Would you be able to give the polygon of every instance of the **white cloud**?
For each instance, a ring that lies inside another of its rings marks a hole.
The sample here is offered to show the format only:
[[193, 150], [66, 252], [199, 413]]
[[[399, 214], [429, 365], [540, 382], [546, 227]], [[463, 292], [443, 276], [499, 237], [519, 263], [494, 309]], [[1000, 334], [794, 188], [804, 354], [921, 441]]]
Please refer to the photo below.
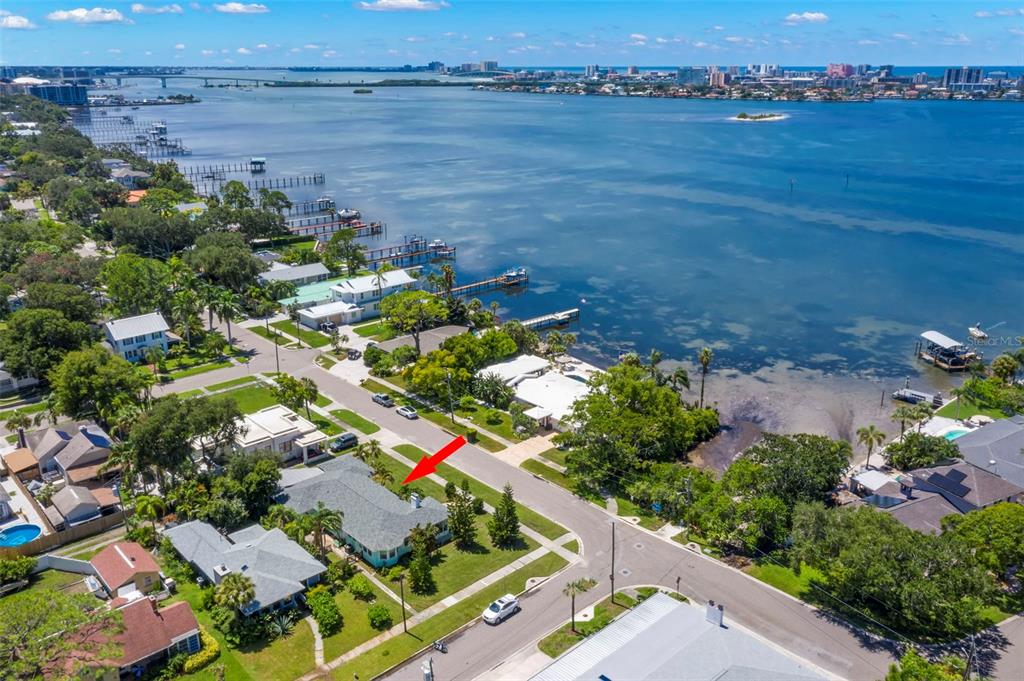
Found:
[[37, 27], [32, 22], [25, 17], [6, 13], [0, 17], [0, 28], [12, 30], [27, 30], [34, 29]]
[[174, 45], [174, 49], [177, 50], [184, 50], [187, 46], [183, 43], [178, 43]]
[[726, 36], [725, 41], [732, 43], [740, 43], [745, 42], [745, 38], [738, 36]]
[[202, 9], [202, 6], [197, 2], [191, 2], [190, 1], [189, 6], [192, 10], [198, 11]]
[[859, 40], [857, 44], [861, 46], [875, 46], [880, 45], [880, 42], [876, 40], [867, 39]]
[[109, 48], [108, 50], [107, 48], [107, 52], [111, 54], [121, 54], [122, 50], [118, 48]]
[[450, 7], [449, 3], [445, 0], [372, 0], [368, 1], [361, 1], [357, 6], [360, 10], [385, 12], [398, 11], [435, 11]]
[[720, 25], [715, 25], [711, 27], [711, 30], [716, 31], [720, 31], [724, 30], [724, 26]]
[[513, 39], [522, 39], [526, 38], [526, 33], [522, 32], [514, 32], [509, 34], [509, 37]]
[[971, 44], [970, 38], [962, 33], [948, 36], [942, 39], [941, 44], [946, 45], [967, 45]]
[[236, 52], [241, 55], [251, 55], [252, 51], [249, 49], [245, 47], [241, 47], [237, 48]]
[[894, 39], [906, 41], [907, 40], [911, 40], [911, 36], [907, 34], [903, 33], [893, 33], [891, 37]]
[[132, 13], [139, 14], [183, 14], [183, 9], [180, 4], [175, 3], [166, 5], [154, 6], [150, 6], [139, 3], [133, 3], [131, 6]]
[[704, 48], [709, 47], [709, 44], [705, 42], [701, 41], [693, 42], [693, 46], [700, 49]]
[[214, 9], [218, 12], [232, 14], [258, 14], [270, 12], [268, 6], [258, 3], [229, 2], [221, 4], [214, 4]]
[[495, 42], [499, 40], [500, 39], [492, 35], [491, 36], [487, 36], [485, 39], [486, 42]]
[[387, 54], [394, 56], [398, 55], [399, 51], [395, 49], [389, 49], [388, 51], [387, 49]]
[[576, 42], [575, 45], [578, 48], [591, 49], [596, 47], [596, 43], [590, 42]]
[[1007, 8], [989, 11], [985, 10], [975, 11], [974, 16], [978, 18], [1007, 17], [1024, 16], [1024, 7], [1020, 8]]
[[1008, 29], [1009, 33], [1010, 33], [1017, 36], [1024, 36], [1024, 28], [1015, 27], [1013, 28]]
[[784, 20], [787, 25], [794, 25], [806, 23], [826, 23], [829, 19], [828, 15], [823, 12], [816, 12], [807, 11], [800, 13], [790, 13]]
[[337, 51], [328, 49], [324, 51], [321, 56], [325, 58], [329, 58], [334, 57], [338, 55]]
[[646, 35], [638, 33], [633, 33], [629, 36], [631, 40], [645, 42], [649, 39]]
[[203, 49], [201, 52], [202, 56], [207, 57], [211, 56], [215, 54], [215, 50]]
[[148, 50], [144, 52], [145, 57], [146, 56], [152, 56], [153, 52]]
[[46, 15], [47, 20], [57, 22], [68, 22], [82, 24], [105, 23], [130, 23], [119, 10], [96, 7], [91, 9], [79, 8], [68, 10], [57, 10]]
[[422, 36], [409, 36], [404, 38], [404, 42], [414, 43], [425, 42], [426, 38]]
[[256, 49], [259, 49], [264, 50], [269, 49], [269, 46], [265, 43], [261, 43], [257, 45], [256, 44]]
[[303, 45], [304, 49], [311, 50], [315, 50], [320, 49], [320, 46], [316, 44], [310, 43]]
[[289, 49], [289, 53], [293, 53], [292, 54], [301, 52], [301, 48], [295, 47]]
[[975, 12], [974, 16], [978, 18], [985, 18], [992, 17], [993, 13], [989, 11], [980, 10]]

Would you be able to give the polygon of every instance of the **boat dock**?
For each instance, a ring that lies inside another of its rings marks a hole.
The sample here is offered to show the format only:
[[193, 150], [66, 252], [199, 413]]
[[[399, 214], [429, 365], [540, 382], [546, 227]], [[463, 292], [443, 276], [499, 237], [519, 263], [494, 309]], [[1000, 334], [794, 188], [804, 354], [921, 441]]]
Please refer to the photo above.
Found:
[[344, 229], [352, 229], [358, 237], [377, 236], [385, 233], [385, 227], [381, 222], [365, 223], [359, 220], [355, 221], [335, 218], [329, 215], [325, 215], [326, 220], [314, 218], [309, 218], [294, 220], [289, 220], [286, 224], [287, 229], [294, 235], [309, 236], [322, 240], [327, 240], [335, 233]]
[[258, 174], [266, 171], [266, 159], [254, 158], [247, 162], [179, 167], [179, 172], [189, 179], [221, 179], [225, 174], [240, 173]]
[[312, 201], [293, 202], [292, 206], [284, 211], [286, 219], [298, 218], [300, 216], [314, 215], [321, 213], [332, 213], [336, 211], [336, 204], [333, 198], [324, 196]]
[[965, 345], [937, 331], [932, 330], [922, 333], [915, 347], [915, 357], [947, 372], [956, 372], [967, 371], [972, 364], [982, 360], [982, 354], [973, 350]]
[[558, 326], [563, 326], [579, 320], [580, 316], [580, 308], [575, 308], [542, 316], [520, 321], [522, 325], [533, 330], [541, 330], [547, 328]]
[[369, 249], [364, 252], [368, 269], [374, 270], [385, 263], [398, 267], [403, 267], [427, 262], [439, 259], [456, 259], [456, 247], [447, 245], [443, 240], [435, 240], [428, 242], [423, 237], [406, 237], [405, 243], [395, 246], [389, 246], [376, 249]]
[[[238, 180], [251, 191], [262, 189], [284, 189], [304, 186], [321, 185], [325, 183], [325, 177], [323, 173], [316, 173], [309, 175], [291, 176], [250, 180]], [[223, 183], [219, 178], [214, 178], [208, 181], [197, 181], [190, 179], [197, 194], [207, 196], [218, 193]]]
[[528, 286], [529, 277], [525, 268], [518, 268], [509, 270], [497, 276], [460, 286], [453, 287], [450, 294], [454, 297], [463, 297], [498, 289]]

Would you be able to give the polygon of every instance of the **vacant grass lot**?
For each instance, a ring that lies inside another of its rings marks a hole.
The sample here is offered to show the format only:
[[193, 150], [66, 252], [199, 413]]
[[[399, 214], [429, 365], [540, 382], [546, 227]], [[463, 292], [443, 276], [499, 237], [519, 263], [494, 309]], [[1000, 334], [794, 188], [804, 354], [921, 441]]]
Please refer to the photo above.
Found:
[[[517, 594], [523, 591], [528, 579], [552, 574], [565, 566], [566, 561], [555, 554], [549, 553], [494, 583], [471, 597], [460, 602], [418, 625], [409, 629], [409, 634], [395, 637], [370, 650], [334, 671], [331, 678], [335, 681], [350, 681], [354, 678], [371, 679], [408, 658], [435, 640], [440, 639], [477, 617], [489, 603], [505, 593]], [[529, 604], [516, 617], [530, 617]]]
[[564, 467], [567, 465], [567, 457], [570, 451], [560, 449], [556, 447], [540, 453], [540, 457]]
[[253, 385], [227, 391], [221, 394], [233, 398], [242, 412], [247, 414], [255, 412], [278, 403], [271, 389], [264, 385]]
[[528, 459], [519, 466], [529, 472], [539, 476], [571, 492], [574, 492], [574, 484], [568, 476], [552, 467], [534, 459]]
[[232, 388], [251, 383], [257, 380], [255, 376], [244, 376], [238, 378], [206, 386], [206, 390], [210, 392]]
[[[463, 479], [468, 480], [471, 492], [495, 508], [501, 496], [501, 492], [465, 474], [446, 463], [442, 463], [437, 466], [437, 474], [446, 480], [461, 484]], [[517, 503], [518, 516], [521, 523], [550, 539], [555, 539], [565, 534], [568, 530], [521, 504]], [[413, 445], [403, 444], [395, 446], [395, 451], [399, 453], [414, 463], [418, 462], [426, 453]]]
[[666, 521], [655, 514], [652, 510], [638, 505], [625, 497], [617, 496], [616, 499], [619, 516], [639, 517], [641, 526], [650, 530], [656, 530], [665, 525]]
[[752, 565], [745, 571], [750, 575], [795, 597], [806, 600], [810, 597], [811, 581], [820, 580], [824, 577], [821, 572], [807, 565], [802, 565], [799, 576], [789, 567], [785, 567], [765, 560]]

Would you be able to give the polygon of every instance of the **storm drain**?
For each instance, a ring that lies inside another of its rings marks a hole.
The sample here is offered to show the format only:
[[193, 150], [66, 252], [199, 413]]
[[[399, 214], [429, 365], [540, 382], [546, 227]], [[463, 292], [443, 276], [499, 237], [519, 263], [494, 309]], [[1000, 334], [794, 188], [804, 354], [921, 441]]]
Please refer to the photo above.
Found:
[[631, 576], [631, 572], [628, 568], [624, 568], [620, 570], [620, 574], [625, 577]]

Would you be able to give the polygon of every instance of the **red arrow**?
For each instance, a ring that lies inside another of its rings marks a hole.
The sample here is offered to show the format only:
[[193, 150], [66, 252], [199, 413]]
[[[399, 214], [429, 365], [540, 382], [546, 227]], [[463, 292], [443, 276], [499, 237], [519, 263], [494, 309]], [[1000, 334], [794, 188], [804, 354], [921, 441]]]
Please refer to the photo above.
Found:
[[402, 484], [405, 485], [418, 479], [434, 473], [438, 464], [466, 444], [466, 440], [463, 436], [459, 436], [447, 444], [432, 456], [425, 456], [421, 459], [403, 482]]

